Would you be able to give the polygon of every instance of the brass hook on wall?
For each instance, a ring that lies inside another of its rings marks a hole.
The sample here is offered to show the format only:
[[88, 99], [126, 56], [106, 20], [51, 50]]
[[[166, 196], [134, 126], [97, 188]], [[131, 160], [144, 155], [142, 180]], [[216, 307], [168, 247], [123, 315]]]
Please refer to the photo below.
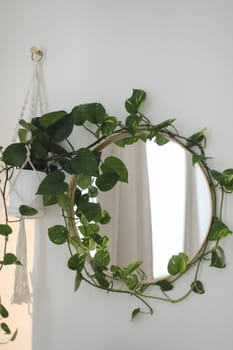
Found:
[[37, 61], [40, 62], [42, 60], [43, 56], [44, 55], [42, 51], [33, 46], [30, 50], [31, 54], [31, 59], [34, 61], [36, 58], [37, 56]]

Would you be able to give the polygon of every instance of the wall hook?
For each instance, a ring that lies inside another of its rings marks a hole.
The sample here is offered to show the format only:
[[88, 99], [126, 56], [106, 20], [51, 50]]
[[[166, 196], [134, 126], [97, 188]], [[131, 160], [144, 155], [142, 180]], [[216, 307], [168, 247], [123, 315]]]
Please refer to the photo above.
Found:
[[42, 53], [44, 52], [38, 49], [34, 46], [33, 47], [32, 46], [30, 50], [31, 54], [31, 59], [34, 61], [37, 57], [37, 60], [38, 62], [42, 60], [44, 54]]

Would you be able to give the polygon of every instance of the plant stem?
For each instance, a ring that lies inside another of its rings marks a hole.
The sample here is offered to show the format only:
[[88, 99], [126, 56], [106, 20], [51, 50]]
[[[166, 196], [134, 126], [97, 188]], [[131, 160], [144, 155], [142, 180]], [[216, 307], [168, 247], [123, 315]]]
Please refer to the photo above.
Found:
[[73, 146], [67, 137], [66, 141], [70, 147], [73, 152], [75, 151], [74, 147]]
[[220, 210], [219, 217], [222, 222], [222, 216], [223, 208], [224, 194], [224, 190], [222, 186], [221, 187], [221, 195], [220, 206]]
[[110, 292], [123, 294], [127, 294], [133, 296], [134, 296], [147, 306], [147, 307], [152, 315], [153, 314], [153, 310], [151, 306], [144, 300], [142, 296], [139, 295], [135, 292], [128, 290], [124, 290], [113, 288], [105, 288], [100, 286], [96, 284], [95, 284], [83, 276], [84, 281], [93, 286], [99, 289], [106, 290], [104, 291]]

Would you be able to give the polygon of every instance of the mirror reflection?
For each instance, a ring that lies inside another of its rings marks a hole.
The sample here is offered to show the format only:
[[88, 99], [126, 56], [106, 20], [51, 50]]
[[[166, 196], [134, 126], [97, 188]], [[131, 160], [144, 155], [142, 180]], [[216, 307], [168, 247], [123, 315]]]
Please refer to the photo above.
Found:
[[103, 159], [107, 156], [112, 155], [120, 158], [128, 168], [129, 174], [129, 184], [118, 183], [112, 191], [105, 193], [101, 193], [99, 199], [103, 208], [109, 211], [112, 218], [110, 224], [102, 227], [102, 232], [110, 237], [111, 264], [122, 265], [127, 265], [133, 261], [140, 260], [144, 261], [142, 267], [146, 272], [149, 280], [165, 277], [167, 273], [167, 264], [172, 255], [184, 252], [192, 259], [198, 252], [205, 240], [212, 218], [212, 201], [211, 194], [206, 176], [199, 164], [192, 166], [192, 155], [184, 148], [175, 142], [171, 141], [160, 147], [154, 142], [149, 140], [145, 143], [141, 141], [129, 146], [122, 148], [112, 143], [103, 150]]

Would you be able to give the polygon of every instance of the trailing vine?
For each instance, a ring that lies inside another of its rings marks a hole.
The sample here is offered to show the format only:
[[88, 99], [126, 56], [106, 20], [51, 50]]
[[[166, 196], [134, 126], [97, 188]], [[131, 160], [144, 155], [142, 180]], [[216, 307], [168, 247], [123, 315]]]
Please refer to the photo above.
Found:
[[[199, 277], [200, 266], [205, 260], [210, 261], [210, 267], [225, 268], [225, 256], [220, 240], [232, 232], [223, 221], [223, 209], [224, 195], [233, 192], [233, 169], [227, 169], [221, 172], [211, 168], [208, 163], [210, 158], [205, 154], [206, 139], [205, 128], [188, 137], [179, 134], [174, 125], [175, 119], [169, 119], [155, 125], [140, 111], [147, 94], [142, 90], [133, 90], [132, 96], [125, 101], [127, 116], [124, 122], [108, 114], [101, 103], [91, 103], [75, 106], [70, 112], [60, 111], [52, 112], [33, 119], [29, 123], [21, 119], [18, 133], [19, 141], [8, 146], [2, 150], [2, 162], [6, 180], [1, 185], [1, 193], [5, 209], [5, 221], [0, 224], [0, 235], [5, 237], [0, 270], [8, 265], [21, 263], [14, 254], [7, 251], [7, 243], [12, 231], [8, 218], [5, 197], [6, 188], [10, 173], [16, 168], [32, 169], [32, 165], [37, 170], [45, 172], [46, 176], [39, 186], [36, 195], [41, 195], [45, 206], [57, 205], [61, 208], [64, 219], [64, 225], [54, 225], [48, 229], [49, 239], [56, 244], [67, 244], [70, 255], [67, 265], [75, 274], [75, 291], [84, 281], [91, 286], [108, 292], [132, 295], [141, 302], [147, 309], [136, 308], [132, 312], [132, 319], [144, 312], [153, 313], [153, 309], [149, 302], [152, 299], [175, 303], [180, 302], [194, 292], [200, 294], [205, 292], [203, 284]], [[111, 265], [111, 259], [108, 247], [109, 238], [101, 234], [100, 225], [108, 224], [111, 219], [109, 214], [98, 201], [98, 193], [109, 191], [119, 182], [128, 182], [128, 172], [124, 163], [118, 158], [112, 156], [102, 159], [102, 150], [112, 142], [121, 147], [128, 147], [137, 142], [145, 142], [150, 139], [162, 146], [171, 141], [177, 142], [191, 154], [193, 165], [198, 163], [206, 175], [213, 200], [213, 217], [207, 237], [196, 257], [189, 257], [183, 252], [172, 256], [168, 263], [168, 278], [148, 282], [146, 274], [141, 267], [142, 261], [135, 261], [126, 266]], [[185, 294], [174, 300], [169, 294], [174, 287], [176, 281], [190, 269], [194, 269], [192, 282]], [[95, 136], [95, 141], [86, 147], [76, 149], [68, 137], [78, 127]], [[36, 209], [22, 203], [19, 209], [21, 214], [27, 216], [37, 214]], [[2, 318], [8, 318], [8, 312], [1, 302], [0, 313]], [[9, 326], [2, 322], [1, 328], [7, 335], [11, 334]], [[220, 203], [217, 203], [216, 191], [220, 192]], [[71, 178], [70, 182], [66, 183], [67, 173]], [[30, 162], [26, 161], [30, 153]], [[16, 336], [14, 332], [11, 341]]]

